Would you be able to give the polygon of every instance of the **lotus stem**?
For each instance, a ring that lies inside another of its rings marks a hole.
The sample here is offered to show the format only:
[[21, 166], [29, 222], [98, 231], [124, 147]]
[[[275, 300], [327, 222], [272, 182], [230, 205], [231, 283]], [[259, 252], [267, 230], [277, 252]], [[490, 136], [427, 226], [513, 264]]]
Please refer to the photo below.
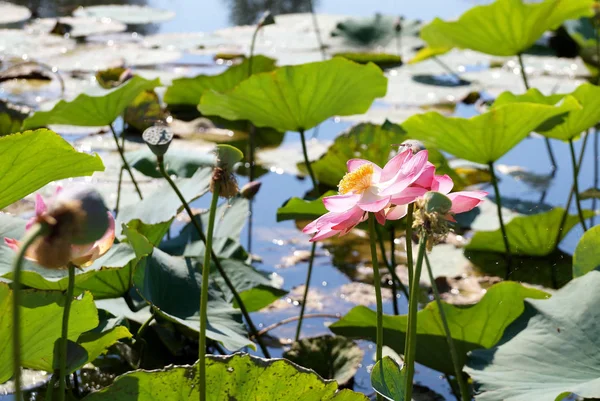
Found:
[[[242, 299], [223, 268], [219, 259], [212, 249], [208, 247], [207, 238], [204, 233], [201, 220], [194, 215], [188, 203], [174, 181], [170, 177], [166, 170], [163, 157], [157, 157], [158, 168], [161, 174], [175, 192], [187, 213], [201, 240], [206, 246], [205, 253], [210, 252], [213, 261], [219, 273], [225, 282], [232, 294], [237, 304], [249, 327], [251, 334], [255, 336], [258, 331]], [[260, 339], [257, 339], [258, 344], [266, 358], [270, 358], [270, 354], [267, 348]]]
[[391, 253], [390, 257], [391, 261], [388, 262], [386, 255], [384, 241], [381, 231], [377, 225], [377, 237], [379, 245], [380, 252], [382, 256], [382, 259], [392, 278], [391, 283], [391, 287], [393, 295], [393, 306], [395, 315], [399, 315], [399, 310], [397, 301], [397, 297], [398, 285], [400, 289], [404, 294], [407, 299], [408, 297], [408, 292], [406, 288], [397, 275], [395, 271], [395, 265], [396, 267], [394, 251], [395, 253], [395, 249], [393, 227], [390, 231], [391, 241]]
[[23, 262], [28, 248], [40, 237], [46, 234], [48, 230], [48, 226], [44, 224], [36, 224], [30, 228], [25, 236], [14, 260], [13, 265], [13, 281], [12, 285], [13, 291], [13, 309], [12, 332], [13, 372], [15, 391], [15, 401], [23, 401], [21, 362], [21, 343], [20, 320], [21, 288], [21, 278]]
[[570, 139], [569, 144], [571, 159], [573, 174], [573, 186], [577, 210], [580, 222], [583, 228], [584, 232], [587, 231], [585, 220], [582, 209], [580, 197], [579, 193], [578, 176], [579, 169], [577, 165], [577, 161], [574, 148], [572, 139]]
[[212, 248], [213, 232], [220, 187], [219, 182], [214, 182], [212, 198], [209, 213], [209, 218], [206, 239], [206, 248], [204, 256], [204, 262], [202, 268], [202, 282], [200, 304], [200, 319], [199, 342], [199, 385], [200, 401], [206, 401], [206, 367], [205, 363], [206, 349], [206, 335], [208, 300], [209, 279]]
[[458, 82], [459, 83], [463, 81], [462, 78], [437, 56], [433, 56], [432, 59], [440, 66], [450, 75], [455, 78]]
[[[598, 147], [599, 143], [598, 136], [599, 138], [599, 133], [597, 128], [594, 133], [594, 169], [593, 188], [596, 189], [598, 188], [599, 178], [599, 169], [598, 165], [599, 151]], [[592, 203], [592, 210], [595, 212], [592, 216], [592, 226], [595, 226], [595, 214], [597, 203], [597, 198], [593, 196]], [[598, 42], [600, 47], [600, 40], [599, 42]], [[581, 163], [578, 164], [581, 166]]]
[[308, 269], [305, 283], [305, 287], [302, 300], [300, 313], [296, 330], [295, 338], [295, 342], [298, 342], [300, 338], [301, 330], [302, 325], [304, 316], [311, 279], [313, 267], [316, 248], [316, 242], [313, 242], [312, 244], [310, 256], [308, 264]]
[[59, 352], [59, 369], [58, 380], [59, 384], [58, 401], [64, 401], [65, 397], [67, 372], [68, 335], [69, 317], [72, 303], [75, 283], [75, 265], [69, 262], [68, 267], [68, 284], [65, 296], [65, 302], [63, 312], [62, 325], [62, 329]]
[[456, 379], [459, 385], [461, 398], [462, 401], [470, 401], [470, 396], [468, 387], [462, 372], [461, 366], [458, 361], [458, 353], [455, 346], [448, 323], [437, 285], [427, 254], [425, 252], [425, 260], [432, 288], [432, 289], [444, 330], [452, 361]]
[[305, 165], [306, 167], [312, 182], [313, 186], [315, 190], [318, 190], [318, 185], [314, 174], [311, 165], [308, 155], [306, 143], [305, 133], [303, 129], [302, 128], [299, 132], [301, 137], [301, 141]]
[[[377, 310], [376, 311], [377, 322], [376, 341], [376, 362], [382, 361], [383, 353], [383, 304], [381, 290], [381, 280], [380, 276], [376, 241], [377, 235], [375, 227], [375, 216], [373, 213], [369, 213], [369, 229], [370, 249], [371, 253], [376, 301]], [[382, 399], [381, 396], [378, 395], [378, 399]]]
[[426, 251], [427, 237], [427, 233], [423, 230], [421, 230], [418, 253], [414, 275], [410, 287], [410, 293], [408, 317], [407, 340], [408, 345], [404, 352], [405, 356], [405, 380], [405, 400], [412, 400], [412, 390], [415, 366], [416, 348], [417, 339], [416, 335], [417, 325], [418, 301], [420, 279], [424, 256]]
[[501, 231], [506, 252], [506, 261], [507, 263], [505, 275], [505, 279], [508, 279], [512, 271], [512, 255], [508, 236], [506, 230], [504, 220], [502, 214], [502, 204], [501, 197], [499, 189], [498, 182], [493, 162], [489, 162], [488, 164], [494, 189], [497, 212], [498, 217]]
[[[562, 232], [568, 216], [571, 203], [574, 195], [575, 189], [574, 182], [571, 187], [564, 211], [561, 220], [555, 241], [555, 249], [557, 249], [560, 242], [562, 238]], [[589, 135], [585, 135], [583, 140], [582, 149], [580, 153], [577, 165], [577, 177], [582, 164]]]
[[138, 195], [141, 201], [143, 200], [143, 196], [140, 190], [137, 182], [135, 179], [131, 169], [124, 155], [124, 152], [118, 141], [118, 137], [114, 128], [111, 123], [109, 126], [113, 135], [114, 141], [123, 163], [123, 167], [127, 170], [130, 177]]
[[[262, 336], [266, 334], [270, 331], [274, 329], [289, 323], [299, 320], [300, 316], [292, 316], [270, 325], [262, 329], [258, 332], [256, 337], [252, 337], [252, 339]], [[338, 314], [318, 313], [311, 314], [305, 314], [303, 318], [305, 319], [312, 318], [324, 318], [339, 319], [342, 317]]]
[[115, 214], [118, 214], [119, 210], [121, 195], [122, 183], [124, 168], [125, 167], [121, 166], [119, 174], [117, 192], [117, 196], [115, 208]]
[[323, 44], [320, 30], [316, 14], [314, 10], [313, 2], [312, 0], [308, 0], [308, 3], [312, 17], [313, 25], [322, 55], [323, 60], [324, 62], [327, 58], [327, 54], [326, 53], [324, 44]]
[[412, 203], [408, 205], [407, 211], [406, 222], [405, 241], [407, 262], [409, 281], [409, 290], [412, 286], [413, 274], [413, 255], [412, 242], [413, 224], [414, 204]]
[[[525, 67], [523, 60], [522, 54], [520, 52], [517, 56], [520, 67], [521, 76], [526, 90], [529, 90], [530, 88]], [[548, 154], [553, 170], [556, 170], [558, 166], [553, 152], [549, 138], [544, 138], [544, 139]]]

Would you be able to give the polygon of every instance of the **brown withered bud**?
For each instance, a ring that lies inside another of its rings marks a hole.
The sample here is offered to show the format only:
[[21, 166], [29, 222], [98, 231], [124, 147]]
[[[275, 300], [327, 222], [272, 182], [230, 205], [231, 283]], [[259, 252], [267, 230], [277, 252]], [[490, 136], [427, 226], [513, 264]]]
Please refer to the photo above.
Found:
[[258, 192], [261, 186], [261, 182], [259, 181], [251, 181], [243, 186], [240, 191], [240, 194], [245, 198], [250, 200], [254, 198], [254, 197]]
[[233, 197], [237, 195], [239, 191], [237, 182], [234, 175], [226, 170], [220, 167], [214, 167], [213, 174], [210, 185], [210, 191], [214, 192], [216, 186], [218, 185], [219, 189], [219, 196], [228, 199]]

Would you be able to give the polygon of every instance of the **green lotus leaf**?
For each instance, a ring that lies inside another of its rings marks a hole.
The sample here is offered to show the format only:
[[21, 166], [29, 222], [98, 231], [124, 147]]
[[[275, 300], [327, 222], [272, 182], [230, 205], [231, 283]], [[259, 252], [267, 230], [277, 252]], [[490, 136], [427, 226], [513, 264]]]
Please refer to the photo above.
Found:
[[229, 172], [233, 172], [234, 165], [242, 160], [244, 156], [242, 152], [238, 149], [230, 145], [222, 144], [216, 145], [217, 166]]
[[587, 18], [583, 17], [578, 19], [573, 19], [565, 21], [563, 25], [569, 35], [580, 47], [585, 48], [595, 48], [596, 44], [596, 33], [593, 21], [591, 18]]
[[132, 338], [132, 335], [125, 326], [117, 326], [102, 332], [90, 332], [84, 333], [78, 338], [78, 343], [87, 353], [87, 361], [91, 362], [100, 356], [106, 353], [109, 348], [120, 340]]
[[[368, 401], [367, 396], [348, 390], [338, 390], [337, 382], [324, 380], [312, 371], [294, 364], [284, 359], [265, 359], [245, 354], [235, 354], [224, 356], [207, 355], [206, 368], [206, 394], [210, 401], [298, 401]], [[117, 378], [111, 386], [86, 396], [85, 401], [183, 401], [199, 399], [198, 389], [197, 366], [187, 366], [170, 366], [161, 370], [149, 371], [140, 370], [127, 373]]]
[[[61, 337], [63, 311], [65, 298], [62, 292], [54, 291], [46, 291], [28, 290], [23, 292], [21, 312], [21, 355], [23, 367], [51, 372], [53, 371], [53, 355], [55, 341]], [[0, 339], [0, 383], [7, 381], [13, 374], [12, 364], [12, 291], [6, 283], [0, 283]], [[98, 325], [97, 311], [91, 294], [85, 293], [82, 298], [73, 300], [69, 321], [68, 339], [75, 342], [81, 334], [94, 328]]]
[[363, 360], [364, 352], [353, 341], [341, 336], [336, 336], [326, 335], [317, 337], [300, 339], [300, 341], [293, 343], [288, 351], [284, 352], [283, 357], [299, 365], [314, 371], [322, 378], [335, 380], [341, 385], [348, 383], [356, 374]]
[[346, 59], [360, 64], [364, 64], [373, 63], [383, 69], [397, 67], [402, 65], [402, 58], [399, 56], [394, 54], [380, 53], [354, 52], [342, 52], [340, 53], [336, 53], [332, 56], [337, 57], [341, 57]]
[[407, 132], [409, 137], [423, 141], [427, 145], [473, 162], [485, 164], [498, 160], [515, 146], [531, 132], [548, 120], [559, 115], [582, 108], [574, 98], [566, 98], [564, 102], [559, 106], [529, 103], [511, 103], [492, 108], [485, 113], [468, 119], [452, 117], [446, 117], [436, 112], [431, 112], [412, 116], [402, 123], [402, 128]]
[[81, 94], [69, 102], [61, 100], [50, 111], [38, 111], [24, 121], [23, 125], [24, 129], [38, 128], [52, 124], [60, 124], [80, 126], [105, 126], [113, 123], [136, 98], [141, 92], [151, 90], [160, 85], [160, 79], [150, 81], [136, 75], [124, 84], [114, 89], [106, 91], [104, 96], [92, 96], [85, 94]]
[[382, 360], [378, 361], [374, 366], [371, 372], [371, 384], [376, 392], [388, 400], [393, 401], [405, 401], [405, 389], [406, 385], [405, 376], [401, 370], [400, 366], [393, 359], [388, 356], [384, 356]]
[[[142, 260], [135, 270], [133, 280], [137, 290], [144, 300], [155, 307], [158, 314], [162, 317], [174, 323], [182, 325], [194, 331], [199, 332], [199, 317], [201, 278], [197, 264], [190, 259], [175, 257], [155, 248], [153, 254]], [[217, 288], [213, 287], [209, 292], [207, 337], [223, 344], [227, 349], [234, 350], [249, 346], [254, 349], [254, 345], [248, 338], [239, 312], [226, 302], [223, 295]]]
[[[511, 247], [511, 254], [526, 256], [546, 256], [554, 251], [564, 209], [556, 208], [546, 212], [533, 215], [514, 217], [506, 226], [506, 231]], [[466, 251], [482, 251], [504, 253], [505, 249], [501, 229], [493, 231], [482, 231], [476, 232], [471, 241], [466, 247]], [[564, 237], [580, 221], [576, 215], [568, 215], [558, 241]], [[592, 211], [584, 210], [584, 217], [588, 218], [594, 215]]]
[[495, 102], [494, 106], [517, 102], [536, 103], [551, 105], [555, 104], [566, 97], [572, 97], [583, 107], [579, 109], [571, 111], [567, 114], [559, 124], [552, 124], [546, 128], [544, 124], [535, 131], [547, 137], [566, 141], [575, 138], [587, 130], [594, 127], [600, 119], [600, 87], [588, 83], [584, 83], [578, 87], [575, 91], [569, 94], [555, 94], [547, 96], [542, 95], [538, 90], [532, 89], [522, 95], [514, 95], [508, 92], [501, 94]]
[[[165, 103], [172, 105], [188, 105], [197, 106], [200, 102], [202, 95], [208, 91], [213, 90], [221, 93], [229, 91], [248, 78], [250, 59], [245, 59], [242, 63], [232, 66], [222, 73], [217, 75], [201, 75], [191, 78], [180, 78], [173, 80], [172, 84], [165, 93], [164, 98]], [[265, 56], [257, 55], [252, 58], [252, 73], [254, 74], [271, 71], [276, 68], [275, 65], [276, 61]]]
[[[162, 240], [175, 216], [183, 210], [183, 205], [174, 191], [165, 181], [157, 190], [148, 196], [144, 197], [144, 200], [122, 208], [117, 216], [116, 221], [117, 232], [119, 232], [122, 224], [126, 224], [140, 232], [143, 235], [154, 245], [158, 244]], [[177, 180], [177, 186], [187, 201], [190, 202], [198, 198], [207, 192], [212, 172], [211, 169], [199, 169], [192, 178]]]
[[37, 190], [50, 182], [66, 178], [91, 175], [96, 171], [104, 171], [104, 166], [99, 156], [78, 152], [67, 142], [57, 134], [47, 129], [34, 130], [0, 137], [0, 189], [0, 210]]
[[[489, 348], [499, 341], [506, 327], [524, 311], [524, 298], [544, 298], [548, 296], [544, 291], [525, 287], [518, 283], [507, 281], [491, 286], [484, 296], [477, 304], [466, 307], [442, 303], [459, 357], [459, 365], [464, 365], [469, 351], [479, 348]], [[422, 310], [418, 312], [416, 361], [435, 370], [453, 375], [454, 370], [438, 308], [436, 302], [431, 302]], [[359, 306], [354, 308], [340, 320], [329, 327], [336, 334], [356, 339], [365, 339], [375, 342], [376, 336], [376, 312], [364, 306]], [[408, 319], [408, 315], [398, 316], [384, 315], [384, 344], [400, 354], [404, 354], [404, 345]]]
[[593, 227], [586, 231], [581, 239], [580, 239], [573, 256], [573, 277], [580, 277], [593, 270], [600, 267], [600, 260], [598, 257], [598, 249], [600, 249], [600, 225]]
[[277, 210], [277, 222], [288, 220], [312, 220], [317, 218], [328, 212], [323, 203], [323, 197], [335, 195], [336, 191], [329, 191], [319, 198], [314, 200], [306, 200], [295, 197], [290, 199]]
[[224, 93], [210, 91], [203, 95], [198, 109], [205, 115], [213, 115], [232, 120], [248, 120], [258, 127], [269, 127], [282, 131], [304, 131], [312, 128], [329, 118], [338, 115], [351, 115], [364, 113], [371, 105], [374, 99], [385, 95], [387, 90], [387, 79], [375, 64], [360, 65], [341, 58], [334, 58], [327, 61], [282, 67], [270, 72], [257, 74], [242, 82], [231, 91]]
[[491, 4], [473, 7], [461, 16], [457, 21], [447, 22], [437, 18], [421, 29], [421, 37], [432, 48], [464, 48], [498, 56], [510, 56], [520, 54], [531, 46], [548, 30], [554, 29], [561, 25], [565, 20], [593, 15], [592, 7], [595, 0], [546, 0], [529, 4], [522, 0], [498, 0]]
[[526, 300], [524, 313], [507, 328], [501, 341], [491, 349], [473, 351], [469, 358], [466, 371], [474, 380], [478, 400], [485, 401], [501, 400], [508, 401], [555, 401], [562, 400], [571, 393], [586, 399], [595, 399], [600, 397], [600, 385], [598, 367], [600, 363], [600, 338], [597, 334], [599, 329], [599, 321], [596, 317], [600, 298], [600, 271], [592, 271], [584, 276], [573, 280], [547, 300]]

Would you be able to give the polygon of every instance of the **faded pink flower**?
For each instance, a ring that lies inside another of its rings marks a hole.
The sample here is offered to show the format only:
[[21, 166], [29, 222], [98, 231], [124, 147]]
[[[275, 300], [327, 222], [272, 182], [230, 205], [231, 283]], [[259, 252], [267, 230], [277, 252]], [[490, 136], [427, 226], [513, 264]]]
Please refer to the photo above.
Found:
[[[113, 245], [115, 237], [115, 222], [110, 212], [108, 212], [108, 228], [101, 238], [89, 244], [77, 245], [65, 242], [55, 238], [41, 238], [28, 248], [25, 257], [30, 260], [49, 268], [58, 268], [65, 267], [68, 261], [79, 267], [86, 267], [92, 264], [94, 260], [105, 254]], [[26, 225], [26, 230], [30, 229], [34, 224], [47, 215], [49, 209], [45, 200], [38, 194], [36, 194], [35, 209], [35, 216], [30, 219]], [[4, 238], [4, 243], [16, 252], [21, 245], [20, 241], [10, 238]], [[55, 196], [59, 194], [62, 188], [58, 186]]]

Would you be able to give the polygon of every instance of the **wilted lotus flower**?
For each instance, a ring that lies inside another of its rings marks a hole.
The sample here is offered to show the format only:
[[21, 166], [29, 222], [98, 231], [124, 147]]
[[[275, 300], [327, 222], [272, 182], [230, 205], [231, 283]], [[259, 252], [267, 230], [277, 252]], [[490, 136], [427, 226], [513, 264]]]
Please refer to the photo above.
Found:
[[[47, 203], [39, 194], [36, 195], [35, 208], [35, 216], [28, 221], [25, 229], [29, 229], [35, 224], [40, 223], [49, 225], [49, 233], [36, 241], [28, 248], [25, 257], [45, 267], [54, 269], [65, 268], [69, 262], [79, 267], [85, 267], [90, 265], [98, 258], [107, 252], [113, 244], [115, 236], [115, 224], [112, 215], [108, 212], [100, 195], [95, 191], [87, 188], [63, 190], [59, 187], [51, 201]], [[20, 241], [5, 237], [4, 242], [12, 249], [16, 251], [21, 246]]]

